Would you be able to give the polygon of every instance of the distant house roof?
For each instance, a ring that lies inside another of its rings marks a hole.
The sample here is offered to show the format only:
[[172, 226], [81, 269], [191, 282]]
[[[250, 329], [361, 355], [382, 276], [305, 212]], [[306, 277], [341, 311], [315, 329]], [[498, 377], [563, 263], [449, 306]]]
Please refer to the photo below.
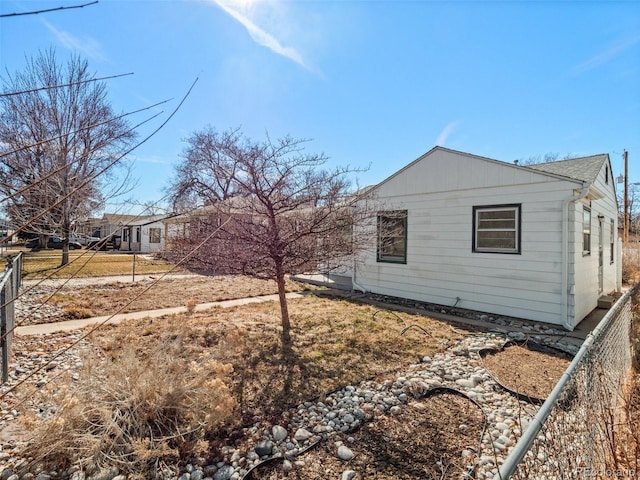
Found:
[[608, 159], [608, 154], [600, 154], [596, 155], [565, 160], [542, 163], [523, 166], [523, 168], [528, 168], [552, 174], [559, 175], [589, 183], [593, 183], [601, 170], [603, 165]]
[[123, 222], [127, 226], [142, 226], [166, 219], [175, 215], [171, 214], [157, 214], [159, 215], [137, 216], [133, 216], [134, 220], [127, 222]]
[[117, 224], [121, 222], [124, 224], [137, 219], [149, 217], [148, 216], [130, 215], [119, 214], [104, 213], [101, 220], [106, 221], [110, 224]]

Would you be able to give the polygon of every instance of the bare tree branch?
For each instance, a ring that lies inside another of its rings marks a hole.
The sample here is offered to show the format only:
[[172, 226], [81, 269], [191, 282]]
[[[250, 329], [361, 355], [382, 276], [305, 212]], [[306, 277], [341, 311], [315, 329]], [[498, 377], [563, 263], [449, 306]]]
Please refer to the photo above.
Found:
[[285, 293], [285, 274], [315, 272], [322, 267], [327, 269], [345, 265], [363, 244], [355, 237], [354, 225], [370, 214], [362, 206], [365, 192], [352, 192], [347, 176], [358, 171], [342, 166], [331, 171], [320, 168], [328, 161], [326, 155], [306, 153], [304, 147], [307, 140], [296, 140], [288, 136], [274, 141], [269, 138], [262, 144], [243, 137], [237, 129], [221, 133], [208, 128], [191, 136], [187, 141], [183, 163], [177, 166], [172, 189], [174, 204], [184, 209], [197, 204], [204, 204], [204, 208], [183, 219], [189, 226], [184, 236], [171, 243], [177, 256], [215, 228], [217, 232], [190, 264], [193, 268], [221, 274], [234, 273], [275, 280], [278, 286], [281, 310], [283, 351], [290, 347], [290, 324]]
[[196, 78], [176, 108], [171, 113], [163, 123], [142, 140], [116, 158], [99, 171], [66, 195], [50, 206], [21, 225], [13, 232], [13, 236], [25, 230], [35, 222], [39, 220], [50, 211], [58, 206], [72, 195], [105, 173], [123, 158], [145, 143], [161, 130], [177, 112], [186, 100], [195, 86], [199, 78]]

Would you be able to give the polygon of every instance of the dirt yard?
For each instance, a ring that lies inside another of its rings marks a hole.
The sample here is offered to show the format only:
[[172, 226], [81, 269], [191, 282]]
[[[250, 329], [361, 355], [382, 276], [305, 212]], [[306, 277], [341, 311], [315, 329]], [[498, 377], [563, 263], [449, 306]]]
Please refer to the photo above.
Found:
[[[285, 362], [281, 354], [279, 307], [273, 302], [154, 319], [150, 318], [102, 327], [87, 338], [97, 359], [117, 363], [125, 345], [134, 346], [135, 355], [143, 361], [166, 344], [187, 364], [200, 365], [213, 360], [233, 367], [227, 381], [235, 405], [233, 419], [224, 428], [208, 433], [209, 446], [207, 462], [220, 461], [219, 449], [230, 443], [240, 446], [251, 444], [238, 435], [239, 427], [249, 425], [260, 419], [261, 425], [277, 423], [286, 409], [311, 399], [318, 398], [346, 385], [354, 385], [365, 380], [390, 378], [425, 356], [432, 356], [445, 351], [472, 332], [421, 315], [398, 312], [345, 299], [330, 298], [312, 294], [290, 303], [293, 344], [293, 353]], [[479, 442], [483, 428], [484, 417], [474, 403], [460, 395], [445, 394], [410, 400], [399, 415], [380, 415], [357, 430], [338, 437], [351, 445], [356, 456], [346, 465], [335, 457], [334, 439], [306, 452], [301, 466], [288, 473], [276, 462], [257, 469], [252, 478], [269, 479], [287, 478], [313, 480], [336, 478], [347, 468], [359, 471], [357, 479], [458, 478], [467, 467], [461, 449]], [[236, 278], [194, 279], [162, 281], [130, 309], [155, 308], [273, 293], [275, 285], [265, 282]], [[516, 347], [484, 359], [488, 369], [505, 384], [512, 382], [514, 372], [518, 375], [518, 388], [525, 388], [521, 380], [526, 378], [537, 394], [545, 393], [565, 369], [566, 360]], [[55, 301], [69, 311], [88, 309], [93, 316], [109, 313], [131, 299], [144, 285], [112, 284], [56, 293]], [[73, 388], [73, 381], [61, 371], [66, 367], [58, 363], [51, 370], [54, 389]], [[56, 343], [38, 343], [37, 349], [57, 352], [79, 337], [56, 336]], [[24, 400], [35, 393], [26, 382], [11, 399], [9, 403], [28, 405]], [[16, 348], [29, 349], [29, 340], [17, 338]], [[291, 290], [301, 290], [301, 285], [291, 284]], [[459, 429], [461, 418], [467, 427]], [[55, 382], [71, 382], [68, 387]]]

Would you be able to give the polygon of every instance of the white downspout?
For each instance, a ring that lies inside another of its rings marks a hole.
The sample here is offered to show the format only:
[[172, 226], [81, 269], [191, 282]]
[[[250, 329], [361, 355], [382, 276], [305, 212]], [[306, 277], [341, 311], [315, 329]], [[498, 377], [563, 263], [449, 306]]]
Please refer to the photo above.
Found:
[[365, 288], [359, 285], [356, 281], [356, 261], [354, 257], [352, 273], [352, 279], [351, 277], [352, 283], [352, 288], [360, 290], [363, 294], [366, 294], [367, 292]]
[[568, 278], [569, 274], [568, 270], [568, 251], [569, 231], [568, 233], [569, 215], [568, 206], [573, 203], [586, 197], [589, 191], [589, 186], [584, 186], [578, 195], [573, 196], [563, 200], [562, 214], [564, 218], [562, 222], [562, 287], [561, 316], [562, 326], [571, 332], [575, 326], [573, 323], [569, 323], [568, 314]]

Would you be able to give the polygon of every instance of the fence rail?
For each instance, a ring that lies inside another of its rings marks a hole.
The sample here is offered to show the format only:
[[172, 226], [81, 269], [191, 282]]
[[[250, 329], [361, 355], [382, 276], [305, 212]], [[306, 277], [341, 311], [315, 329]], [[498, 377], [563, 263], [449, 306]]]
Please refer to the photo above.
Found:
[[505, 461], [493, 480], [521, 479], [526, 480], [566, 480], [601, 478], [638, 478], [634, 466], [620, 458], [619, 446], [624, 439], [618, 437], [616, 427], [624, 417], [625, 401], [625, 385], [632, 367], [633, 341], [632, 337], [633, 297], [638, 285], [622, 296], [585, 341], [569, 367]]
[[9, 377], [8, 371], [13, 335], [13, 330], [15, 323], [15, 316], [14, 301], [18, 293], [22, 280], [22, 271], [23, 257], [21, 252], [16, 257], [8, 257], [6, 267], [0, 279], [0, 339], [1, 357], [2, 383], [6, 383]]

